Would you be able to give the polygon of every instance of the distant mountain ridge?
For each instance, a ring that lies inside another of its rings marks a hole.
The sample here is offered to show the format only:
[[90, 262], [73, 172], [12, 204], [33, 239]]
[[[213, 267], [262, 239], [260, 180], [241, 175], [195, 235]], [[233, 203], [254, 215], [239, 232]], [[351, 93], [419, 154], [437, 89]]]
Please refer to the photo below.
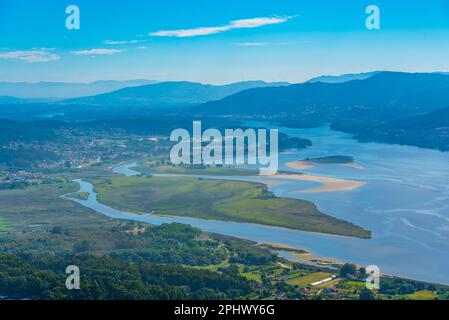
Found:
[[371, 72], [352, 74], [346, 74], [334, 76], [326, 75], [321, 76], [313, 78], [305, 82], [314, 83], [318, 82], [329, 83], [341, 83], [350, 81], [355, 80], [363, 80], [371, 77], [377, 74], [383, 72], [381, 71], [375, 71]]
[[24, 82], [0, 82], [0, 96], [7, 96], [24, 99], [39, 100], [60, 100], [105, 93], [128, 87], [138, 86], [157, 83], [157, 81], [151, 80], [129, 80], [125, 81], [103, 80], [90, 83], [75, 83], [53, 82], [38, 82], [34, 83]]
[[26, 100], [14, 97], [8, 96], [0, 96], [0, 105], [7, 104], [18, 104], [25, 103], [28, 101]]
[[320, 82], [299, 84], [283, 87], [258, 88], [242, 91], [218, 101], [208, 102], [198, 107], [197, 112], [201, 114], [230, 115], [251, 115], [278, 116], [318, 118], [324, 121], [331, 121], [342, 118], [371, 119], [388, 119], [414, 115], [421, 113], [430, 112], [449, 105], [449, 76], [441, 74], [418, 73], [381, 72], [363, 80], [356, 80], [340, 83], [324, 83]]
[[[391, 72], [396, 73], [392, 71], [370, 71], [372, 72], [355, 73], [351, 73], [339, 75], [326, 75], [315, 77], [305, 82], [314, 83], [318, 82], [329, 83], [341, 83], [350, 81], [355, 80], [364, 80], [369, 78], [380, 73], [382, 73]], [[440, 72], [436, 71], [438, 72], [434, 72], [431, 74], [438, 74], [449, 75], [449, 72]]]
[[183, 81], [178, 82], [163, 82], [155, 84], [126, 88], [105, 94], [66, 100], [62, 103], [108, 106], [145, 106], [150, 107], [173, 106], [190, 106], [221, 99], [225, 97], [247, 89], [289, 85], [290, 84], [281, 82], [273, 83], [267, 83], [263, 81], [251, 81], [241, 82], [224, 85], [212, 85]]
[[269, 120], [276, 125], [292, 127], [316, 127], [330, 122], [332, 129], [352, 133], [357, 140], [403, 144], [435, 149], [449, 151], [449, 75], [442, 73], [415, 73], [381, 72], [364, 79], [338, 83], [326, 83], [320, 82], [299, 84], [286, 87], [262, 88], [246, 90], [218, 101], [210, 102], [197, 107], [197, 114], [204, 115], [257, 117]]

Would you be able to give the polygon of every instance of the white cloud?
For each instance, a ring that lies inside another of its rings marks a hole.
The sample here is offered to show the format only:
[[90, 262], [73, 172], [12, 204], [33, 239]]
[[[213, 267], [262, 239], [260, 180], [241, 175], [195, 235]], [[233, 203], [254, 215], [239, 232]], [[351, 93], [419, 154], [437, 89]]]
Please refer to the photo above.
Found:
[[231, 29], [246, 28], [255, 28], [267, 25], [278, 24], [287, 22], [288, 20], [292, 18], [293, 17], [262, 17], [260, 18], [244, 19], [232, 21], [229, 25]]
[[106, 40], [102, 43], [109, 45], [120, 45], [131, 44], [135, 44], [143, 42], [143, 40], [110, 40]]
[[30, 50], [33, 50], [48, 51], [53, 51], [57, 50], [55, 48], [43, 47], [35, 47]]
[[263, 17], [247, 19], [235, 20], [228, 23], [227, 25], [215, 27], [203, 27], [190, 29], [168, 30], [163, 30], [155, 32], [149, 34], [150, 36], [171, 37], [188, 37], [201, 36], [215, 34], [224, 32], [229, 31], [234, 29], [251, 28], [255, 28], [264, 26], [268, 25], [279, 24], [284, 23], [293, 18], [292, 15], [288, 17]]
[[91, 49], [87, 50], [73, 51], [71, 53], [75, 55], [110, 55], [123, 52], [125, 50], [113, 49]]
[[47, 62], [59, 60], [60, 56], [54, 53], [48, 51], [48, 50], [41, 49], [39, 50], [23, 50], [15, 51], [0, 53], [0, 59], [4, 59], [16, 61], [31, 62], [29, 63], [40, 62]]

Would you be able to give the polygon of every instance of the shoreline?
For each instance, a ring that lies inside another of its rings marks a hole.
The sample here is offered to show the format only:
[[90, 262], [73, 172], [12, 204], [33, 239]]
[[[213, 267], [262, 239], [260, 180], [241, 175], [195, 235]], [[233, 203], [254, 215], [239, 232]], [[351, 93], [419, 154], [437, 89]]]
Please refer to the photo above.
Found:
[[[288, 168], [296, 170], [309, 170], [314, 168], [315, 166], [313, 161], [299, 160], [300, 161], [295, 161], [289, 162], [285, 164]], [[359, 170], [363, 170], [366, 168], [360, 164], [356, 162], [351, 162], [353, 163], [326, 163], [329, 164], [333, 164], [339, 166], [347, 167]]]
[[[251, 224], [252, 227], [255, 226], [257, 231], [262, 231], [258, 229], [268, 227], [274, 231], [275, 236], [280, 229], [288, 235], [292, 232], [290, 240], [293, 240], [285, 243], [288, 247], [298, 248], [302, 248], [306, 251], [310, 248], [314, 248], [314, 239], [309, 239], [309, 234], [318, 236], [324, 241], [329, 241], [325, 239], [329, 239], [336, 238], [330, 244], [341, 240], [338, 239], [348, 238], [343, 236], [332, 235], [302, 231], [297, 231], [300, 236], [298, 240], [296, 238], [296, 231], [294, 230], [275, 227], [270, 227], [263, 225]], [[255, 230], [251, 228], [251, 232], [237, 232], [233, 231], [227, 232], [219, 231], [213, 226], [209, 227], [209, 221], [205, 221], [198, 227], [208, 232], [217, 233], [232, 236], [237, 238], [244, 239], [258, 243], [264, 242], [267, 243], [279, 243], [280, 238], [276, 238], [264, 239], [265, 235], [265, 232], [259, 233], [253, 231]], [[414, 274], [409, 274], [399, 273], [392, 271], [394, 272], [386, 272], [389, 276], [410, 279], [417, 281], [439, 284], [443, 284], [447, 282], [436, 279], [428, 279], [420, 277]], [[328, 260], [324, 257], [333, 257], [332, 250], [327, 253], [316, 253], [316, 248], [311, 250], [312, 256], [302, 256], [296, 257], [289, 255], [296, 260], [302, 259], [303, 260], [310, 259], [315, 260]], [[332, 261], [337, 260], [338, 262], [343, 261], [351, 261], [351, 263], [358, 265], [365, 265], [365, 263], [358, 261], [356, 257], [349, 259], [345, 258], [341, 260], [340, 260], [337, 253], [336, 258], [328, 258]], [[245, 227], [250, 224], [239, 223], [239, 226]], [[75, 199], [68, 199], [79, 203], [83, 203], [83, 201], [78, 201]], [[129, 164], [125, 167], [132, 167], [136, 165]], [[145, 221], [144, 222], [153, 224], [153, 222]], [[188, 223], [186, 220], [180, 223]], [[357, 239], [351, 239], [351, 241], [357, 241]], [[95, 210], [98, 213], [102, 214], [102, 212]], [[269, 185], [269, 180], [268, 183], [263, 183]], [[317, 251], [322, 251], [322, 248]], [[224, 224], [229, 223], [225, 221]], [[287, 260], [293, 261], [288, 258]], [[260, 182], [260, 180], [254, 182]]]
[[[279, 174], [279, 173], [268, 177], [273, 179], [294, 180], [306, 181], [311, 182], [316, 182], [322, 185], [315, 188], [307, 189], [302, 189], [294, 191], [294, 193], [319, 193], [332, 192], [349, 191], [354, 190], [367, 185], [367, 182], [334, 178], [330, 178], [328, 177], [297, 173], [293, 174]], [[260, 181], [265, 184], [269, 186], [275, 185], [276, 181], [273, 182], [266, 179], [261, 179]]]
[[306, 253], [307, 251], [302, 249], [298, 249], [289, 245], [276, 243], [268, 242], [259, 242], [255, 245], [258, 246], [268, 248], [272, 248], [275, 250], [282, 250], [296, 252], [301, 252]]
[[[293, 257], [301, 261], [311, 262], [324, 267], [331, 265], [342, 265], [346, 263], [336, 258], [330, 257], [321, 257], [310, 251], [305, 249], [299, 249], [295, 247], [288, 245], [276, 243], [268, 242], [257, 242], [256, 246], [264, 247], [276, 251], [286, 251], [290, 252]], [[360, 267], [359, 265], [356, 266]]]
[[[301, 260], [316, 263], [323, 266], [336, 264], [338, 265], [342, 265], [346, 262], [341, 262], [343, 261], [336, 259], [338, 258], [326, 257], [320, 257], [315, 254], [312, 252], [307, 252], [305, 253], [293, 253], [292, 255], [298, 259]], [[356, 266], [360, 267], [359, 265]]]
[[292, 169], [299, 170], [308, 170], [313, 168], [314, 167], [313, 164], [307, 161], [293, 161], [285, 164], [287, 167]]

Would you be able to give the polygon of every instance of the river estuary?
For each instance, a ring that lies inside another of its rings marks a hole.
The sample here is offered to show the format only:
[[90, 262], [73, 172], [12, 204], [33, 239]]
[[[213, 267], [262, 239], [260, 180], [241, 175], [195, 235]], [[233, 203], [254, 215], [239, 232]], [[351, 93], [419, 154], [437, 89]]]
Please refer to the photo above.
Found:
[[[382, 273], [407, 277], [419, 280], [449, 284], [449, 154], [436, 151], [412, 147], [374, 143], [359, 143], [352, 139], [350, 135], [330, 130], [327, 126], [313, 129], [297, 129], [279, 128], [283, 133], [312, 140], [313, 147], [303, 151], [280, 154], [281, 170], [294, 171], [285, 164], [301, 159], [337, 155], [353, 156], [361, 168], [332, 164], [317, 164], [305, 172], [313, 175], [367, 182], [363, 187], [348, 191], [312, 193], [302, 192], [314, 186], [315, 182], [292, 180], [270, 186], [275, 195], [309, 200], [315, 203], [321, 211], [329, 215], [352, 222], [372, 231], [374, 238], [367, 240], [318, 234], [244, 223], [228, 222], [176, 217], [161, 217], [149, 215], [136, 215], [111, 208], [98, 202], [92, 184], [77, 179], [83, 192], [89, 192], [88, 200], [70, 199], [105, 216], [117, 219], [131, 220], [157, 224], [176, 222], [189, 224], [209, 232], [214, 232], [261, 242], [277, 243], [305, 249], [321, 257], [330, 257], [363, 265], [378, 265]], [[126, 175], [134, 175], [139, 173], [131, 169], [136, 164], [127, 164], [114, 168], [114, 172]], [[234, 178], [232, 179], [247, 180], [250, 178]]]

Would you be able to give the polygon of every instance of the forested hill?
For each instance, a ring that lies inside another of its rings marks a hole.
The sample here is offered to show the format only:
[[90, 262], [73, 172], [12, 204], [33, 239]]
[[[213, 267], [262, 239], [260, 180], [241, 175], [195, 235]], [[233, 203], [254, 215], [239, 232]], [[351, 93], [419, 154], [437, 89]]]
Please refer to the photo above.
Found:
[[156, 107], [179, 106], [191, 106], [214, 100], [220, 99], [246, 89], [254, 88], [286, 85], [286, 83], [268, 83], [261, 81], [250, 81], [234, 83], [226, 85], [208, 85], [184, 81], [177, 82], [166, 82], [130, 88], [126, 88], [109, 93], [88, 97], [73, 99], [65, 101], [63, 103], [76, 104], [86, 104], [94, 106], [131, 106]]
[[351, 131], [355, 133], [355, 138], [364, 141], [375, 141], [411, 145], [426, 148], [430, 148], [445, 151], [449, 151], [449, 107], [426, 114], [397, 120], [370, 127], [354, 126], [345, 127], [344, 124], [338, 125], [334, 125], [335, 129]]
[[449, 75], [437, 73], [414, 73], [380, 72], [366, 79], [349, 81], [342, 83], [307, 83], [285, 87], [263, 88], [247, 90], [218, 101], [206, 103], [196, 108], [197, 114], [213, 114], [218, 116], [231, 115], [238, 117], [254, 117], [269, 120], [277, 125], [292, 127], [313, 127], [331, 123], [333, 129], [351, 133], [358, 139], [364, 141], [377, 141], [389, 143], [396, 143], [449, 151], [448, 134], [449, 118], [447, 108], [449, 104]]
[[341, 83], [309, 83], [280, 87], [259, 88], [246, 90], [220, 100], [206, 103], [197, 108], [197, 113], [224, 115], [298, 115], [319, 117], [323, 121], [327, 121], [342, 117], [347, 118], [365, 118], [382, 119], [397, 118], [432, 111], [449, 105], [449, 76], [441, 74], [382, 72], [367, 79], [357, 80]]

